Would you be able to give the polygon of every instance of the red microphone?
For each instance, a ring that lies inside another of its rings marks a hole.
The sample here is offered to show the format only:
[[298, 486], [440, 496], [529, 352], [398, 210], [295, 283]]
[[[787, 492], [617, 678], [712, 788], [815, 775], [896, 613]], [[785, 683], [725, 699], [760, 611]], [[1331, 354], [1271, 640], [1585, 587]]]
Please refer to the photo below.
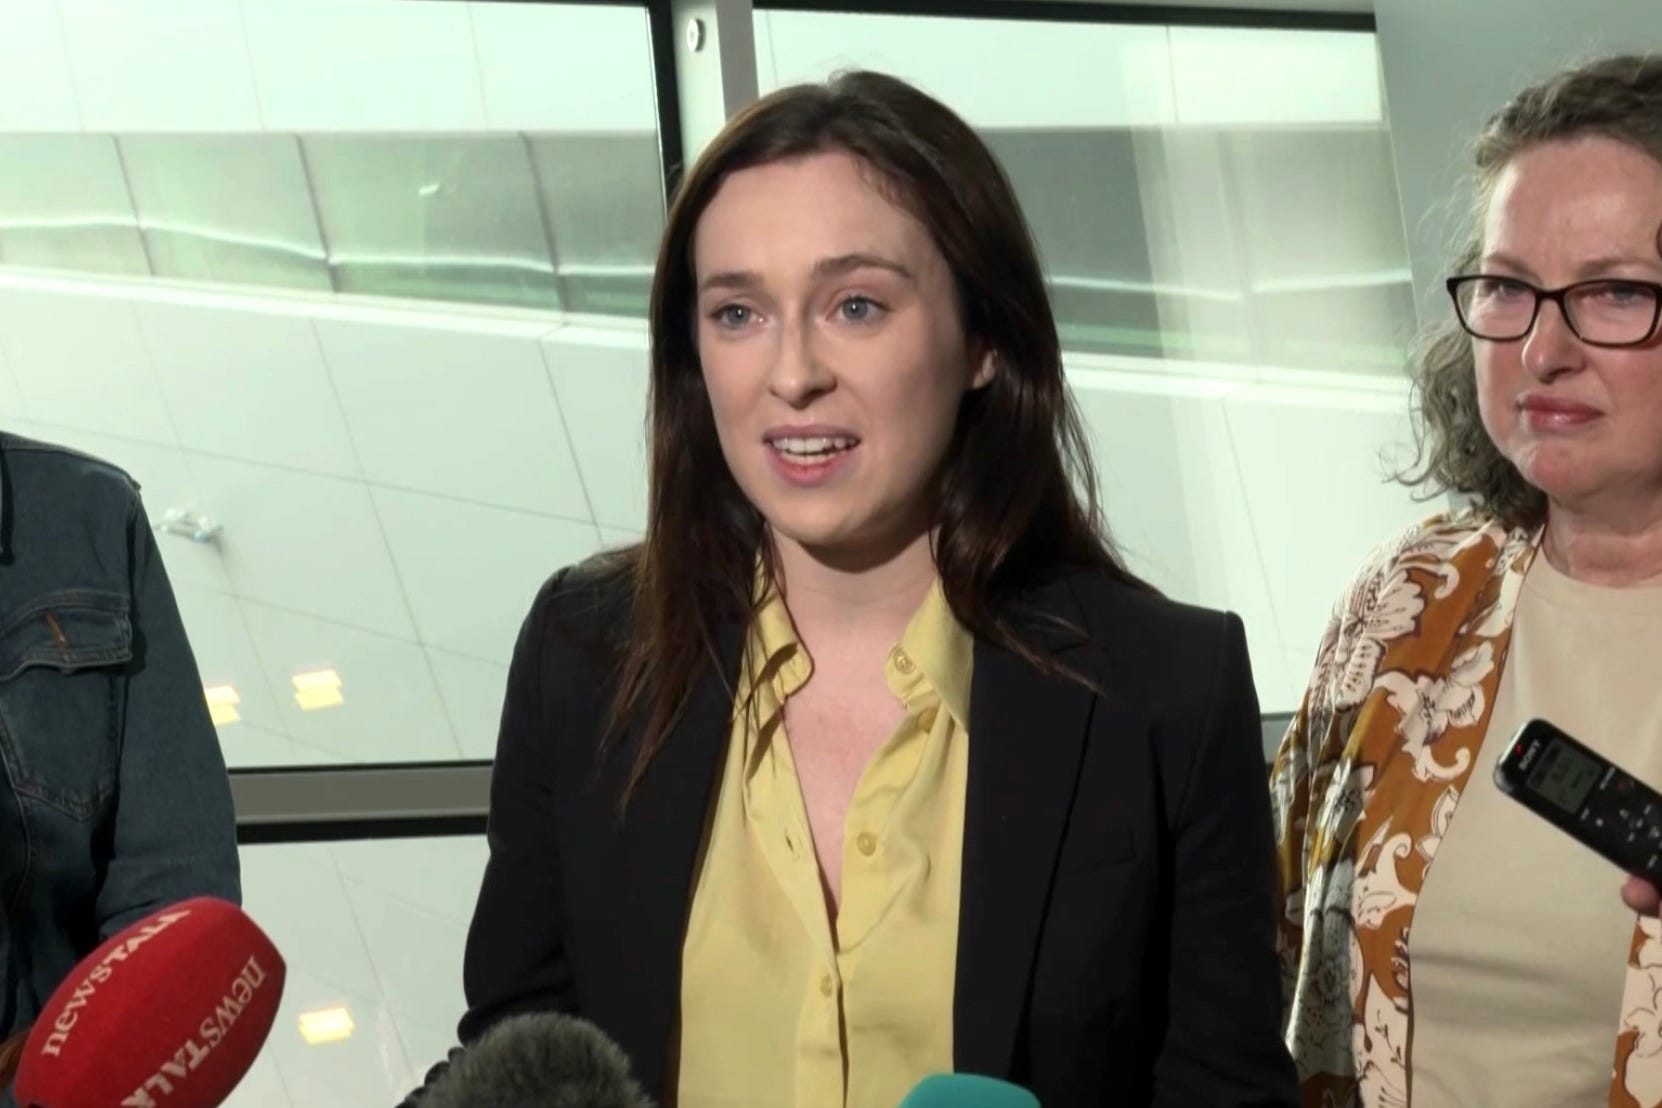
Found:
[[227, 1098], [252, 1065], [275, 1020], [285, 980], [285, 964], [266, 935], [234, 904], [211, 898], [195, 898], [161, 910], [119, 932], [82, 961], [55, 992], [35, 1022], [24, 1047], [14, 1090], [20, 1108], [215, 1108]]

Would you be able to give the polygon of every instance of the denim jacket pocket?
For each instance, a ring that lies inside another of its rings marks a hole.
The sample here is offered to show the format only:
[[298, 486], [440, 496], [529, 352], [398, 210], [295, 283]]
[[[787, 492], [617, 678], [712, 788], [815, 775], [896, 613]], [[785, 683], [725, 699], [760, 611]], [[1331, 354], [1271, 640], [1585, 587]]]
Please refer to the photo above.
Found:
[[135, 655], [127, 597], [101, 590], [71, 589], [35, 598], [25, 607], [0, 618], [0, 753], [16, 793], [46, 804], [77, 820], [90, 820], [114, 790], [123, 704], [123, 668]]

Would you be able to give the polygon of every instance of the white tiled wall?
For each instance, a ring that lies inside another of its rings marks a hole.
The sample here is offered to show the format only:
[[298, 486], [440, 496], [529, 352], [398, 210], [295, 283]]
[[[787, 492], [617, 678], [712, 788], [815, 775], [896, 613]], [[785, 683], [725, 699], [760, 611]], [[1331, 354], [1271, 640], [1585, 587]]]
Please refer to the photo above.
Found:
[[1421, 503], [1390, 477], [1412, 440], [1406, 381], [1393, 379], [1349, 379], [1312, 374], [1306, 384], [1286, 384], [1286, 374], [1183, 374], [1179, 367], [1103, 369], [1116, 360], [1078, 355], [1069, 359], [1069, 380], [1093, 436], [1107, 518], [1132, 567], [1174, 599], [1235, 611], [1246, 626], [1261, 707], [1266, 713], [1295, 709], [1332, 602], [1374, 544], [1447, 503]]
[[251, 730], [261, 732], [275, 740], [280, 755], [272, 764], [291, 765], [296, 761], [278, 699], [286, 690], [273, 683], [250, 636], [247, 615], [236, 597], [228, 592], [186, 583], [175, 583], [175, 594], [205, 686], [211, 688], [228, 685], [236, 689], [241, 701], [235, 706], [240, 719], [234, 733], [228, 727], [224, 733], [241, 747]]
[[[231, 765], [399, 761], [490, 757], [512, 644], [535, 591], [553, 570], [640, 530], [644, 508], [640, 433], [646, 381], [644, 333], [637, 322], [574, 324], [414, 305], [358, 304], [308, 296], [252, 295], [0, 274], [0, 426], [81, 449], [123, 466], [140, 481], [153, 524], [174, 512], [192, 513], [219, 526], [210, 542], [164, 532], [158, 539], [207, 684], [236, 688], [238, 720], [220, 728]], [[333, 669], [342, 681], [340, 704], [304, 710], [296, 699], [295, 674]], [[625, 502], [603, 512], [604, 540], [588, 488]], [[575, 446], [564, 433], [568, 424], [583, 432]]]
[[[264, 1052], [227, 1104], [229, 1108], [271, 1108], [274, 1104], [319, 1108], [373, 1108], [397, 1103], [454, 1042], [455, 1022], [464, 1008], [459, 972], [465, 935], [485, 858], [483, 836], [461, 838], [244, 848], [243, 855], [245, 906], [288, 959], [289, 972], [280, 1011]], [[345, 1006], [356, 1028], [346, 1041], [309, 1046], [298, 1033], [301, 1012]], [[296, 889], [306, 889], [306, 911], [296, 911], [292, 900]]]
[[563, 423], [538, 344], [549, 324], [504, 325], [486, 333], [475, 327], [424, 326], [421, 343], [410, 342], [409, 316], [381, 323], [328, 319], [317, 321], [317, 334], [333, 374], [341, 406], [350, 423], [365, 477], [375, 483], [591, 524], [588, 500], [562, 429]]
[[412, 639], [414, 630], [405, 599], [397, 584], [385, 539], [376, 521], [369, 489], [361, 482], [195, 454], [190, 459], [204, 510], [224, 527], [218, 544], [234, 589], [248, 599], [389, 636]]
[[349, 479], [361, 476], [348, 430], [311, 320], [294, 312], [249, 310], [215, 302], [194, 303], [148, 299], [136, 303], [140, 330], [183, 447], [197, 452]]
[[[488, 759], [493, 757], [496, 733], [500, 718], [508, 666], [453, 653], [430, 645], [426, 648], [429, 664], [453, 728], [462, 757], [469, 759]], [[519, 607], [528, 611], [531, 602], [528, 594]], [[506, 646], [496, 648], [511, 653], [512, 639]]]
[[144, 353], [132, 304], [125, 298], [74, 288], [67, 281], [48, 288], [12, 287], [0, 299], [0, 332], [10, 367], [29, 415], [42, 423], [166, 444], [174, 443], [173, 429], [154, 372]]
[[1104, 505], [1110, 525], [1132, 567], [1173, 598], [1237, 612], [1246, 626], [1261, 706], [1267, 713], [1296, 707], [1330, 606], [1371, 547], [1401, 526], [1430, 513], [1446, 503], [1423, 504], [1385, 477], [1391, 468], [1381, 452], [1398, 455], [1412, 441], [1406, 383], [1387, 379], [1320, 379], [1300, 387], [1248, 375], [1183, 375], [1174, 368], [1104, 368], [1122, 360], [1075, 356], [1069, 358], [1070, 382], [1094, 440]]
[[445, 651], [506, 665], [521, 621], [536, 590], [554, 568], [580, 560], [597, 549], [598, 536], [593, 520], [572, 521], [456, 499], [390, 489], [374, 490], [381, 522], [423, 642]]
[[[1357, 393], [1335, 397], [1330, 390], [1267, 390], [1228, 403], [1229, 430], [1238, 452], [1243, 503], [1250, 518], [1283, 652], [1295, 660], [1293, 676], [1302, 686], [1334, 600], [1371, 548], [1399, 528], [1447, 507], [1446, 497], [1423, 503], [1383, 475], [1400, 469], [1412, 455], [1407, 400], [1403, 392]], [[1289, 442], [1289, 429], [1295, 427], [1298, 435]]]
[[[267, 605], [243, 602], [253, 646], [265, 662], [267, 679], [274, 689], [284, 729], [298, 744], [340, 751], [354, 762], [457, 760], [461, 755], [420, 645], [407, 638], [387, 636]], [[297, 702], [293, 680], [295, 673], [333, 668], [342, 680], [341, 702], [334, 707], [306, 710]], [[221, 735], [228, 752], [234, 747], [234, 735]]]
[[[637, 532], [644, 524], [647, 506], [645, 430], [647, 387], [646, 331], [643, 324], [599, 334], [585, 328], [561, 328], [544, 337], [541, 346], [543, 359], [564, 413], [574, 451], [579, 458], [595, 520], [604, 527]], [[596, 412], [607, 413], [604, 419], [593, 418]]]

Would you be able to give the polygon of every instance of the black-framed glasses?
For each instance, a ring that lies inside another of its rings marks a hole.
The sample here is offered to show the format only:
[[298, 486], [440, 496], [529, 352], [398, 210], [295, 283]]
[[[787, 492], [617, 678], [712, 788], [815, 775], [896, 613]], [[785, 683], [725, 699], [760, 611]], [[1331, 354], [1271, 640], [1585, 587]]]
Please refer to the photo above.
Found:
[[1481, 274], [1451, 276], [1446, 282], [1463, 328], [1474, 337], [1495, 342], [1519, 341], [1532, 331], [1543, 301], [1555, 302], [1572, 332], [1586, 344], [1603, 347], [1631, 347], [1645, 344], [1653, 337], [1662, 314], [1662, 284], [1635, 279], [1609, 278], [1584, 281], [1553, 289], [1543, 289], [1515, 277]]
[[1454, 297], [1454, 309], [1459, 315], [1459, 324], [1472, 336], [1492, 342], [1515, 342], [1530, 333], [1541, 313], [1542, 300], [1556, 303], [1570, 329], [1586, 346], [1643, 346], [1654, 335], [1662, 315], [1662, 284], [1623, 277], [1602, 277], [1596, 281], [1581, 281], [1554, 289], [1541, 289], [1520, 279], [1478, 272], [1448, 279], [1449, 296]]

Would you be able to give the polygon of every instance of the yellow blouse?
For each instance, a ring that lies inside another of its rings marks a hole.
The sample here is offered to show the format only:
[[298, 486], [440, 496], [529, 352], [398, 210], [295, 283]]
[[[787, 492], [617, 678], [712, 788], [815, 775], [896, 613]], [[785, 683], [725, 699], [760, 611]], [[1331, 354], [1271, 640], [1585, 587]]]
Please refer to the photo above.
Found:
[[926, 1073], [950, 1071], [973, 638], [954, 618], [936, 582], [884, 665], [888, 687], [905, 708], [904, 719], [862, 772], [846, 816], [840, 909], [834, 924], [827, 910], [809, 823], [783, 722], [785, 700], [808, 681], [813, 666], [776, 591], [765, 599], [747, 641], [727, 758], [707, 832], [683, 949], [678, 1108], [834, 1108], [895, 1104]]

